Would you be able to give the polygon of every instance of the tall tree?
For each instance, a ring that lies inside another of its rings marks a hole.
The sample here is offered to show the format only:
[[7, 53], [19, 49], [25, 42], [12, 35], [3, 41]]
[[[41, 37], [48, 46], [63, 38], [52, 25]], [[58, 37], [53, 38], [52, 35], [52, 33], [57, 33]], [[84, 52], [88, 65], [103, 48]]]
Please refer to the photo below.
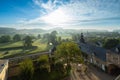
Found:
[[41, 37], [40, 33], [39, 35], [38, 33], [38, 39], [42, 38]]
[[58, 44], [57, 43], [57, 38], [56, 34], [57, 36], [57, 31], [52, 31], [49, 37], [49, 40], [51, 41], [48, 41], [54, 45]]
[[30, 36], [26, 36], [24, 39], [24, 47], [31, 47], [33, 42], [31, 37]]
[[47, 40], [48, 44], [51, 43], [54, 45], [58, 44], [57, 43], [57, 35], [56, 37], [57, 33], [56, 31], [52, 31], [49, 35], [49, 33], [43, 35], [43, 39], [46, 40]]
[[62, 41], [62, 39], [60, 35], [57, 40], [58, 43], [60, 44]]
[[79, 41], [81, 37], [81, 35], [79, 34], [72, 34], [72, 40], [75, 41], [79, 42]]
[[8, 35], [4, 35], [0, 37], [0, 43], [4, 43], [9, 42], [11, 41], [11, 37]]
[[77, 41], [78, 39], [76, 34], [72, 34], [72, 39], [73, 41]]
[[18, 34], [17, 34], [13, 36], [13, 41], [20, 41], [21, 40], [21, 36]]
[[56, 57], [62, 58], [60, 59], [65, 62], [66, 64], [67, 62], [67, 66], [70, 66], [70, 63], [80, 61], [78, 62], [82, 62], [83, 61], [82, 56], [82, 54], [77, 44], [76, 44], [72, 42], [64, 42], [58, 46], [55, 53]]

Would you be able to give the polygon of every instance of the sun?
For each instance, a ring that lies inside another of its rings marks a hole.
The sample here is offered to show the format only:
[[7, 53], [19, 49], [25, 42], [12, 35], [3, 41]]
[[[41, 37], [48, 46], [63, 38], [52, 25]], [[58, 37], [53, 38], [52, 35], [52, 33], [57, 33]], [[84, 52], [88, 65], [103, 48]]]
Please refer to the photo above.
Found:
[[45, 21], [45, 22], [50, 24], [57, 25], [62, 24], [68, 21], [69, 21], [69, 19], [68, 15], [66, 15], [64, 11], [60, 9], [58, 9], [49, 14], [41, 18]]

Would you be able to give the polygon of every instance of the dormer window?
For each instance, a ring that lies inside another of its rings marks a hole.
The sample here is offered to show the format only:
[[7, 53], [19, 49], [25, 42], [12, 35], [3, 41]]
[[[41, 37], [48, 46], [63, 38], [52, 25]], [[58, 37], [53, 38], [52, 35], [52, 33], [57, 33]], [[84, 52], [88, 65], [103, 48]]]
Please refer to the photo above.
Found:
[[118, 54], [119, 50], [117, 47], [115, 50]]
[[92, 56], [95, 56], [97, 54], [94, 52], [93, 51]]

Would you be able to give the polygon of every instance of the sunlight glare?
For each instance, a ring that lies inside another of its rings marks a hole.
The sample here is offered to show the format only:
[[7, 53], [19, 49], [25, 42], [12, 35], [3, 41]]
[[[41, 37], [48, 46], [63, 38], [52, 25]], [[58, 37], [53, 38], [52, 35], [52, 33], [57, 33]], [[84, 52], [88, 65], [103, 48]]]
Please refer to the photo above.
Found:
[[55, 25], [67, 22], [68, 20], [69, 22], [69, 17], [67, 16], [63, 10], [59, 9], [57, 9], [57, 10], [47, 15], [42, 18], [46, 23], [49, 23]]

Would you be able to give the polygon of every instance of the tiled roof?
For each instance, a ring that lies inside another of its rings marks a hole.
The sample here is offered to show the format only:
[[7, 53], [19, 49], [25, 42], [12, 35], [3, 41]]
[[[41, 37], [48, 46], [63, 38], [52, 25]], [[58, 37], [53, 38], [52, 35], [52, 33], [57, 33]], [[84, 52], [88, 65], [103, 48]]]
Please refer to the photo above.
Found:
[[104, 61], [106, 61], [106, 49], [105, 49], [101, 47], [100, 47], [87, 43], [83, 44], [85, 43], [79, 43], [79, 45], [81, 49], [84, 53], [91, 54], [91, 56], [94, 52], [95, 54], [95, 56], [100, 59]]
[[115, 47], [109, 50], [113, 53], [116, 54], [120, 54], [120, 44]]

